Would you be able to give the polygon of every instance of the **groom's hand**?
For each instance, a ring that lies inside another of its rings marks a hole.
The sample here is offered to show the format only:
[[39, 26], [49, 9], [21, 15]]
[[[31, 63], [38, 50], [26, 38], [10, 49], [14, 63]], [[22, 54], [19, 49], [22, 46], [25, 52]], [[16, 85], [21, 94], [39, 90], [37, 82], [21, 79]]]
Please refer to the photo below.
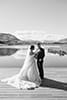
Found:
[[42, 60], [43, 59], [39, 59], [40, 63]]

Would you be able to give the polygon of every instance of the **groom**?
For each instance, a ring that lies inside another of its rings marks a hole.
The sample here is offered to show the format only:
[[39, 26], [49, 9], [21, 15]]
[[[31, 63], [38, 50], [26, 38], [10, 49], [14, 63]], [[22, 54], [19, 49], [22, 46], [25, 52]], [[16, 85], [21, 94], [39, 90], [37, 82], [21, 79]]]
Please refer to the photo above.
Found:
[[43, 61], [45, 54], [44, 49], [42, 48], [40, 43], [38, 43], [37, 46], [38, 46], [38, 50], [35, 56], [37, 60], [37, 64], [39, 72], [40, 78], [43, 79], [44, 79], [44, 74], [43, 65]]

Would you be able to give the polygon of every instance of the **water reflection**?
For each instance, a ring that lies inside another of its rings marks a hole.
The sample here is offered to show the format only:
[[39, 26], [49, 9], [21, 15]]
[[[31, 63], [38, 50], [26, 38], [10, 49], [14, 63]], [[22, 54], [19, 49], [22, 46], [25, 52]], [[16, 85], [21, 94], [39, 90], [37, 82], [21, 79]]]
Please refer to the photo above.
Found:
[[[27, 50], [28, 47], [26, 46], [22, 46], [20, 47], [19, 45], [17, 49], [17, 47], [15, 48], [12, 47], [6, 48], [7, 47], [3, 48], [0, 47], [0, 67], [21, 67], [22, 66], [26, 56]], [[54, 46], [51, 45], [51, 46], [46, 47], [48, 46], [44, 46], [45, 51], [44, 66], [45, 67], [58, 67], [56, 68], [61, 67], [67, 67], [67, 44], [65, 47], [64, 45], [56, 46], [52, 45]]]
[[18, 49], [14, 48], [0, 48], [0, 56], [9, 56], [17, 52]]
[[63, 46], [59, 46], [61, 47], [55, 47], [57, 48], [52, 47], [48, 48], [48, 53], [57, 54], [60, 56], [62, 56], [67, 55], [67, 47]]
[[[18, 58], [22, 59], [20, 58], [25, 58], [26, 52], [27, 52], [27, 48], [23, 47], [24, 48], [0, 48], [0, 56], [8, 56], [13, 55], [15, 58], [20, 59]], [[57, 55], [62, 56], [67, 55], [67, 45], [61, 45], [57, 47], [52, 46], [54, 47], [51, 46], [47, 48], [46, 47], [47, 53], [54, 54], [59, 54]]]

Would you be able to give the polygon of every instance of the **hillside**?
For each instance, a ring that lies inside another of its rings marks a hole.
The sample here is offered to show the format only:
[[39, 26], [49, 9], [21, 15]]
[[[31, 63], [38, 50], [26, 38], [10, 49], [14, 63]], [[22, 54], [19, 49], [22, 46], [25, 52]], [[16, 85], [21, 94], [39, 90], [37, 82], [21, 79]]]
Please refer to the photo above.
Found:
[[27, 44], [31, 44], [31, 43], [35, 44], [40, 41], [28, 40], [21, 40], [19, 39], [15, 36], [9, 33], [0, 33], [0, 44], [5, 45], [3, 44], [8, 45], [22, 45], [23, 43], [23, 45]]
[[21, 41], [14, 36], [8, 33], [0, 33], [0, 44], [13, 45], [15, 45], [21, 43], [23, 41]]
[[61, 43], [67, 43], [67, 38], [65, 38], [58, 41]]
[[25, 37], [22, 33], [21, 38], [20, 40], [19, 35], [17, 35], [10, 33], [12, 34], [8, 33], [0, 33], [0, 45], [5, 45], [3, 44], [8, 45], [26, 45], [24, 44], [28, 45], [31, 44], [35, 44], [39, 42], [42, 42], [44, 44], [48, 44], [46, 45], [51, 44], [58, 44], [67, 43], [67, 38], [62, 39], [58, 40], [60, 41], [52, 40], [49, 39], [48, 41], [46, 37], [46, 41], [45, 39], [43, 40], [38, 40], [38, 37], [36, 41], [33, 37], [32, 39], [26, 38]]

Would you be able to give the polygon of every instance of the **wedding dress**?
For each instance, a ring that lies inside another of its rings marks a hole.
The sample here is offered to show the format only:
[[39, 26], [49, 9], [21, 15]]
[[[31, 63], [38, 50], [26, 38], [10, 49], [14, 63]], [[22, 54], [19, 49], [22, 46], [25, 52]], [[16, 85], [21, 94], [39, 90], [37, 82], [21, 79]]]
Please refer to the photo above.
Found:
[[41, 80], [39, 76], [39, 73], [38, 68], [34, 57], [34, 53], [33, 55], [30, 55], [30, 48], [29, 46], [27, 53], [26, 58], [24, 62], [24, 64], [21, 69], [19, 73], [11, 77], [0, 80], [3, 82], [5, 82], [10, 85], [17, 88], [18, 89], [28, 89], [35, 88], [39, 86], [41, 82]]

